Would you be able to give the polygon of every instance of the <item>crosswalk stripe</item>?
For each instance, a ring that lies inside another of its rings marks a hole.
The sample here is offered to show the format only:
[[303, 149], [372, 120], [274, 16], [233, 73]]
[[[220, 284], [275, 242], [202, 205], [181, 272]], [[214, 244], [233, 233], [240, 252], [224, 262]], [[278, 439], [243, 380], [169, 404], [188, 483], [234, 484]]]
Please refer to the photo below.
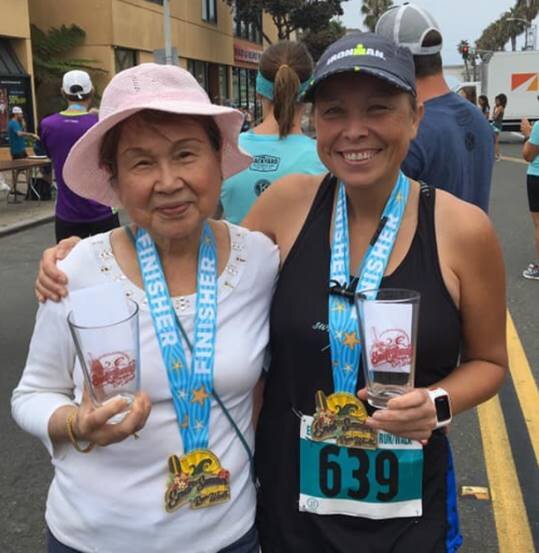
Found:
[[485, 461], [491, 494], [499, 548], [499, 553], [535, 553], [532, 536], [512, 454], [504, 418], [498, 396], [495, 396], [485, 403], [479, 406], [478, 411]]
[[509, 312], [507, 312], [507, 343], [509, 359], [509, 365], [512, 379], [521, 408], [537, 463], [539, 462], [539, 392], [526, 355], [512, 318]]

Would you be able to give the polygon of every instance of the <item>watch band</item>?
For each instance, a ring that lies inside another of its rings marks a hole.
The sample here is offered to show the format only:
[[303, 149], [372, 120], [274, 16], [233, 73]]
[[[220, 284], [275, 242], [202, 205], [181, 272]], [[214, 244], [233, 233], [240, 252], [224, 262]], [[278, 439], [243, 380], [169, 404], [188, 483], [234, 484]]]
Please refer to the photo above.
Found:
[[451, 422], [452, 418], [451, 404], [449, 394], [442, 388], [436, 388], [434, 389], [429, 389], [428, 392], [431, 399], [436, 409], [437, 423], [435, 430], [446, 426]]

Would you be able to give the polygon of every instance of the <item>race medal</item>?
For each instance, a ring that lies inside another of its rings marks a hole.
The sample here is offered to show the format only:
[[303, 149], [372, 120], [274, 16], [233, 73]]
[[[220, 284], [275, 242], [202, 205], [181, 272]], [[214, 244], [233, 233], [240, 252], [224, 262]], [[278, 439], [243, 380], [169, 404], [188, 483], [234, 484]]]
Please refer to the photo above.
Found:
[[198, 509], [208, 507], [228, 501], [230, 497], [229, 471], [222, 468], [218, 459], [211, 451], [198, 449], [190, 452], [180, 457], [171, 454], [168, 461], [169, 475], [165, 497], [165, 510], [170, 513], [189, 503], [190, 509]]
[[316, 408], [311, 427], [310, 438], [315, 441], [323, 441], [333, 438], [338, 446], [358, 448], [373, 449], [377, 448], [377, 439], [376, 432], [364, 424], [368, 415], [365, 406], [355, 395], [344, 392], [333, 393], [328, 397], [320, 389], [316, 394]]
[[[222, 467], [216, 455], [208, 449], [210, 412], [217, 327], [217, 257], [215, 239], [210, 226], [206, 223], [203, 228], [199, 245], [197, 275], [196, 309], [193, 346], [182, 330], [172, 303], [156, 246], [150, 235], [143, 229], [137, 229], [136, 240], [137, 254], [153, 324], [167, 373], [172, 400], [185, 453], [181, 456], [171, 455], [168, 461], [169, 474], [164, 497], [165, 509], [170, 514], [188, 503], [192, 509], [206, 508], [230, 500], [230, 473]], [[180, 333], [191, 351], [191, 363], [188, 364]]]
[[376, 449], [370, 449], [350, 447], [340, 447], [334, 438], [318, 441], [313, 440], [314, 428], [314, 417], [303, 416], [301, 421], [300, 438], [300, 485], [299, 510], [320, 515], [333, 515], [337, 514], [374, 519], [383, 519], [422, 516], [422, 495], [423, 451], [420, 443], [405, 438], [401, 438], [382, 431], [378, 432]]

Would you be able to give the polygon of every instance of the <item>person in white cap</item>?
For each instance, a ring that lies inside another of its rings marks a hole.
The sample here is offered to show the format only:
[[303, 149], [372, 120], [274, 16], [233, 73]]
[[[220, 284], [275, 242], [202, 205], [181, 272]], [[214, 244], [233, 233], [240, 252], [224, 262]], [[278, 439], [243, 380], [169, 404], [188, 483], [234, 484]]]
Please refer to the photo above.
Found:
[[[24, 113], [21, 107], [17, 106], [14, 106], [11, 111], [11, 116], [8, 125], [8, 134], [11, 158], [14, 160], [24, 159], [27, 157], [26, 146], [26, 142], [25, 138], [29, 138], [40, 139], [36, 134], [24, 130]], [[24, 170], [16, 170], [13, 177], [16, 184], [19, 174]], [[24, 195], [16, 190], [16, 187], [13, 187], [14, 194]]]
[[94, 89], [89, 75], [85, 71], [74, 70], [64, 73], [61, 92], [68, 104], [66, 109], [43, 119], [40, 125], [40, 135], [43, 148], [53, 162], [57, 186], [57, 195], [55, 211], [55, 229], [56, 241], [71, 236], [78, 236], [82, 238], [112, 229], [119, 225], [118, 215], [112, 211], [110, 207], [82, 197], [66, 186], [63, 176], [64, 163], [71, 148], [81, 136], [97, 122], [97, 115], [88, 111], [92, 102]]
[[38, 139], [39, 137], [34, 133], [28, 132], [24, 130], [24, 113], [21, 107], [17, 106], [12, 107], [10, 121], [8, 125], [8, 135], [9, 139], [11, 156], [13, 160], [19, 159], [23, 159], [27, 157], [26, 148], [26, 143], [25, 138], [31, 138]]
[[494, 160], [494, 135], [491, 127], [474, 105], [450, 90], [444, 78], [442, 68], [442, 33], [434, 18], [424, 9], [409, 3], [392, 7], [381, 16], [376, 25], [375, 32], [409, 49], [414, 56], [418, 101], [424, 104], [425, 112], [416, 138], [411, 144], [409, 152], [402, 166], [404, 173], [410, 177], [449, 192], [488, 211], [492, 172]]

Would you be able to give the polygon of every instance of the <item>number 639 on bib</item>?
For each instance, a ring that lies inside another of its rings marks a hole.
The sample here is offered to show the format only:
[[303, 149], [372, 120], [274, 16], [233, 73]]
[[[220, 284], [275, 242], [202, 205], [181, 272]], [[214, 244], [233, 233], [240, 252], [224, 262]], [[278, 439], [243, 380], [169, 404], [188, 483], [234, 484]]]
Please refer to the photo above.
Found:
[[400, 438], [384, 432], [379, 432], [377, 449], [372, 450], [340, 447], [335, 444], [335, 440], [314, 441], [309, 438], [312, 417], [304, 416], [301, 421], [300, 440], [300, 487], [299, 510], [321, 515], [340, 514], [375, 519], [422, 516], [422, 504], [423, 449], [420, 443]]

